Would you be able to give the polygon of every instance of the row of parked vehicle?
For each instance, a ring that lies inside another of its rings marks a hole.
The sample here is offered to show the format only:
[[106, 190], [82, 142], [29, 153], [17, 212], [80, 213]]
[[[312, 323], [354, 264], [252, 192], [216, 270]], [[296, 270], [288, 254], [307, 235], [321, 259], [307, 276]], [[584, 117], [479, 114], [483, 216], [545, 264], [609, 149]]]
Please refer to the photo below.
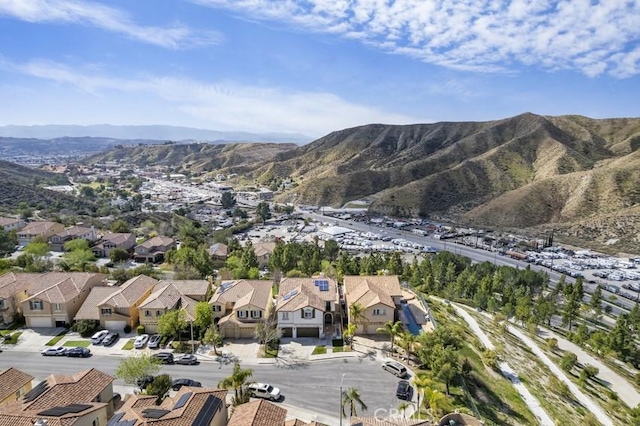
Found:
[[53, 346], [42, 350], [41, 353], [44, 356], [56, 356], [79, 357], [88, 357], [92, 355], [89, 349], [82, 347], [66, 348], [62, 346]]
[[111, 332], [107, 330], [102, 330], [95, 333], [91, 338], [91, 343], [95, 345], [111, 346], [118, 340], [120, 336], [118, 332]]

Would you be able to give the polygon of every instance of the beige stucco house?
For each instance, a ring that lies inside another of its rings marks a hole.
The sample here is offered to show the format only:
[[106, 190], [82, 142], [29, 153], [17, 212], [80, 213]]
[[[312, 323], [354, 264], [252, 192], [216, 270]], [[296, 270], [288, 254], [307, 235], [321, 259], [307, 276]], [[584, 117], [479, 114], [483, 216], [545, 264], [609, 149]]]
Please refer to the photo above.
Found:
[[22, 229], [17, 232], [17, 235], [20, 245], [26, 246], [37, 238], [41, 238], [46, 242], [53, 235], [63, 231], [65, 226], [60, 223], [45, 221], [28, 222]]
[[156, 236], [134, 247], [134, 257], [135, 261], [143, 263], [157, 263], [163, 261], [166, 252], [176, 246], [175, 241], [173, 238], [161, 236]]
[[227, 338], [255, 338], [255, 329], [258, 323], [268, 318], [272, 310], [273, 302], [271, 294], [273, 285], [273, 281], [259, 280], [238, 280], [234, 281], [223, 281], [215, 290], [209, 302], [212, 308], [214, 322], [217, 322], [220, 333]]
[[64, 273], [58, 272], [50, 272], [39, 276], [32, 281], [26, 291], [27, 297], [19, 304], [28, 327], [36, 328], [41, 327], [56, 327], [71, 324], [75, 316], [93, 287], [106, 285], [106, 274], [75, 272]]
[[12, 367], [0, 372], [0, 404], [2, 404], [18, 400], [32, 389], [32, 381], [34, 377], [15, 368]]
[[7, 232], [12, 231], [17, 231], [26, 225], [24, 220], [20, 218], [4, 217], [0, 216], [0, 228]]
[[91, 249], [94, 255], [98, 258], [108, 258], [112, 250], [119, 248], [128, 252], [132, 252], [136, 244], [136, 239], [134, 234], [130, 233], [108, 233], [103, 235], [99, 242], [94, 246]]
[[55, 234], [49, 237], [49, 243], [52, 251], [59, 252], [64, 251], [64, 244], [69, 241], [76, 239], [84, 239], [91, 244], [98, 240], [98, 238], [94, 227], [89, 227], [73, 226]]
[[397, 318], [396, 311], [396, 307], [399, 306], [402, 298], [402, 293], [398, 278], [397, 276], [344, 276], [344, 288], [348, 318], [350, 323], [352, 323], [350, 308], [353, 304], [359, 304], [363, 309], [363, 319], [357, 329], [356, 334], [376, 334], [377, 329], [384, 326], [384, 324]]
[[35, 279], [43, 275], [39, 273], [17, 273], [9, 272], [0, 276], [0, 321], [4, 324], [11, 324], [14, 320], [16, 313], [21, 312], [21, 308], [20, 303], [27, 298], [27, 290]]

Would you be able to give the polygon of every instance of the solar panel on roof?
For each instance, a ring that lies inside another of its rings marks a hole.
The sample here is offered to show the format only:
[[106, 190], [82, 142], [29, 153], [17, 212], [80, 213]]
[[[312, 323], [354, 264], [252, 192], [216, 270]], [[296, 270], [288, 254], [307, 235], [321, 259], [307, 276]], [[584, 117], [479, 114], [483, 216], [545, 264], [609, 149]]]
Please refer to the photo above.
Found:
[[222, 402], [221, 400], [217, 398], [210, 394], [205, 401], [202, 408], [194, 420], [191, 426], [209, 426], [216, 412], [219, 408]]
[[72, 404], [65, 406], [60, 406], [51, 408], [38, 413], [38, 415], [57, 417], [60, 417], [70, 413], [79, 413], [93, 407], [92, 405], [82, 404]]
[[188, 393], [183, 394], [175, 404], [173, 408], [173, 410], [183, 407], [189, 399], [193, 393], [194, 392], [186, 392]]
[[142, 413], [144, 418], [149, 418], [158, 419], [171, 412], [169, 411], [171, 410], [157, 409], [148, 408], [142, 411]]
[[42, 381], [35, 387], [24, 396], [23, 402], [27, 403], [31, 402], [41, 395], [44, 391], [48, 389], [48, 384], [46, 381]]
[[289, 299], [299, 293], [297, 289], [295, 289], [288, 292], [288, 293], [283, 296], [283, 300], [285, 300], [285, 301]]
[[108, 422], [106, 426], [134, 426], [136, 422], [136, 420], [125, 420], [121, 421], [122, 417], [124, 417], [125, 413], [119, 413], [115, 415], [108, 421]]

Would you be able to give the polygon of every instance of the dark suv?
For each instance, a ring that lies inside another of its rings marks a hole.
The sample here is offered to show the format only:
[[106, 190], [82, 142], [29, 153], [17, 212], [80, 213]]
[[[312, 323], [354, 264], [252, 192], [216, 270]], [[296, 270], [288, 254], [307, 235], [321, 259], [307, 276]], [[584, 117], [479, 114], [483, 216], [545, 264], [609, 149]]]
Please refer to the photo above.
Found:
[[404, 400], [410, 401], [412, 396], [412, 388], [409, 383], [409, 382], [405, 380], [402, 380], [398, 382], [396, 393], [397, 398]]
[[152, 357], [156, 358], [162, 361], [163, 364], [173, 364], [174, 362], [174, 358], [172, 353], [166, 352], [160, 352], [152, 355]]

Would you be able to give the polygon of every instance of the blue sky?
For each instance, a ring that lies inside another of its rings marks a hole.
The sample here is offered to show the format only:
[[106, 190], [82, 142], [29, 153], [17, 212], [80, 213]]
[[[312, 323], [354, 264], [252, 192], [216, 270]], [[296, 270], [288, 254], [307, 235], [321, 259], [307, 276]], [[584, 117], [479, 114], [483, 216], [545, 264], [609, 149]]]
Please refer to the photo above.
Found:
[[259, 132], [294, 132], [318, 137], [335, 130], [371, 123], [405, 124], [423, 122], [503, 119], [527, 111], [545, 115], [580, 114], [596, 118], [640, 116], [640, 2], [629, 0], [225, 0], [0, 0], [0, 124], [165, 124], [213, 129]]

